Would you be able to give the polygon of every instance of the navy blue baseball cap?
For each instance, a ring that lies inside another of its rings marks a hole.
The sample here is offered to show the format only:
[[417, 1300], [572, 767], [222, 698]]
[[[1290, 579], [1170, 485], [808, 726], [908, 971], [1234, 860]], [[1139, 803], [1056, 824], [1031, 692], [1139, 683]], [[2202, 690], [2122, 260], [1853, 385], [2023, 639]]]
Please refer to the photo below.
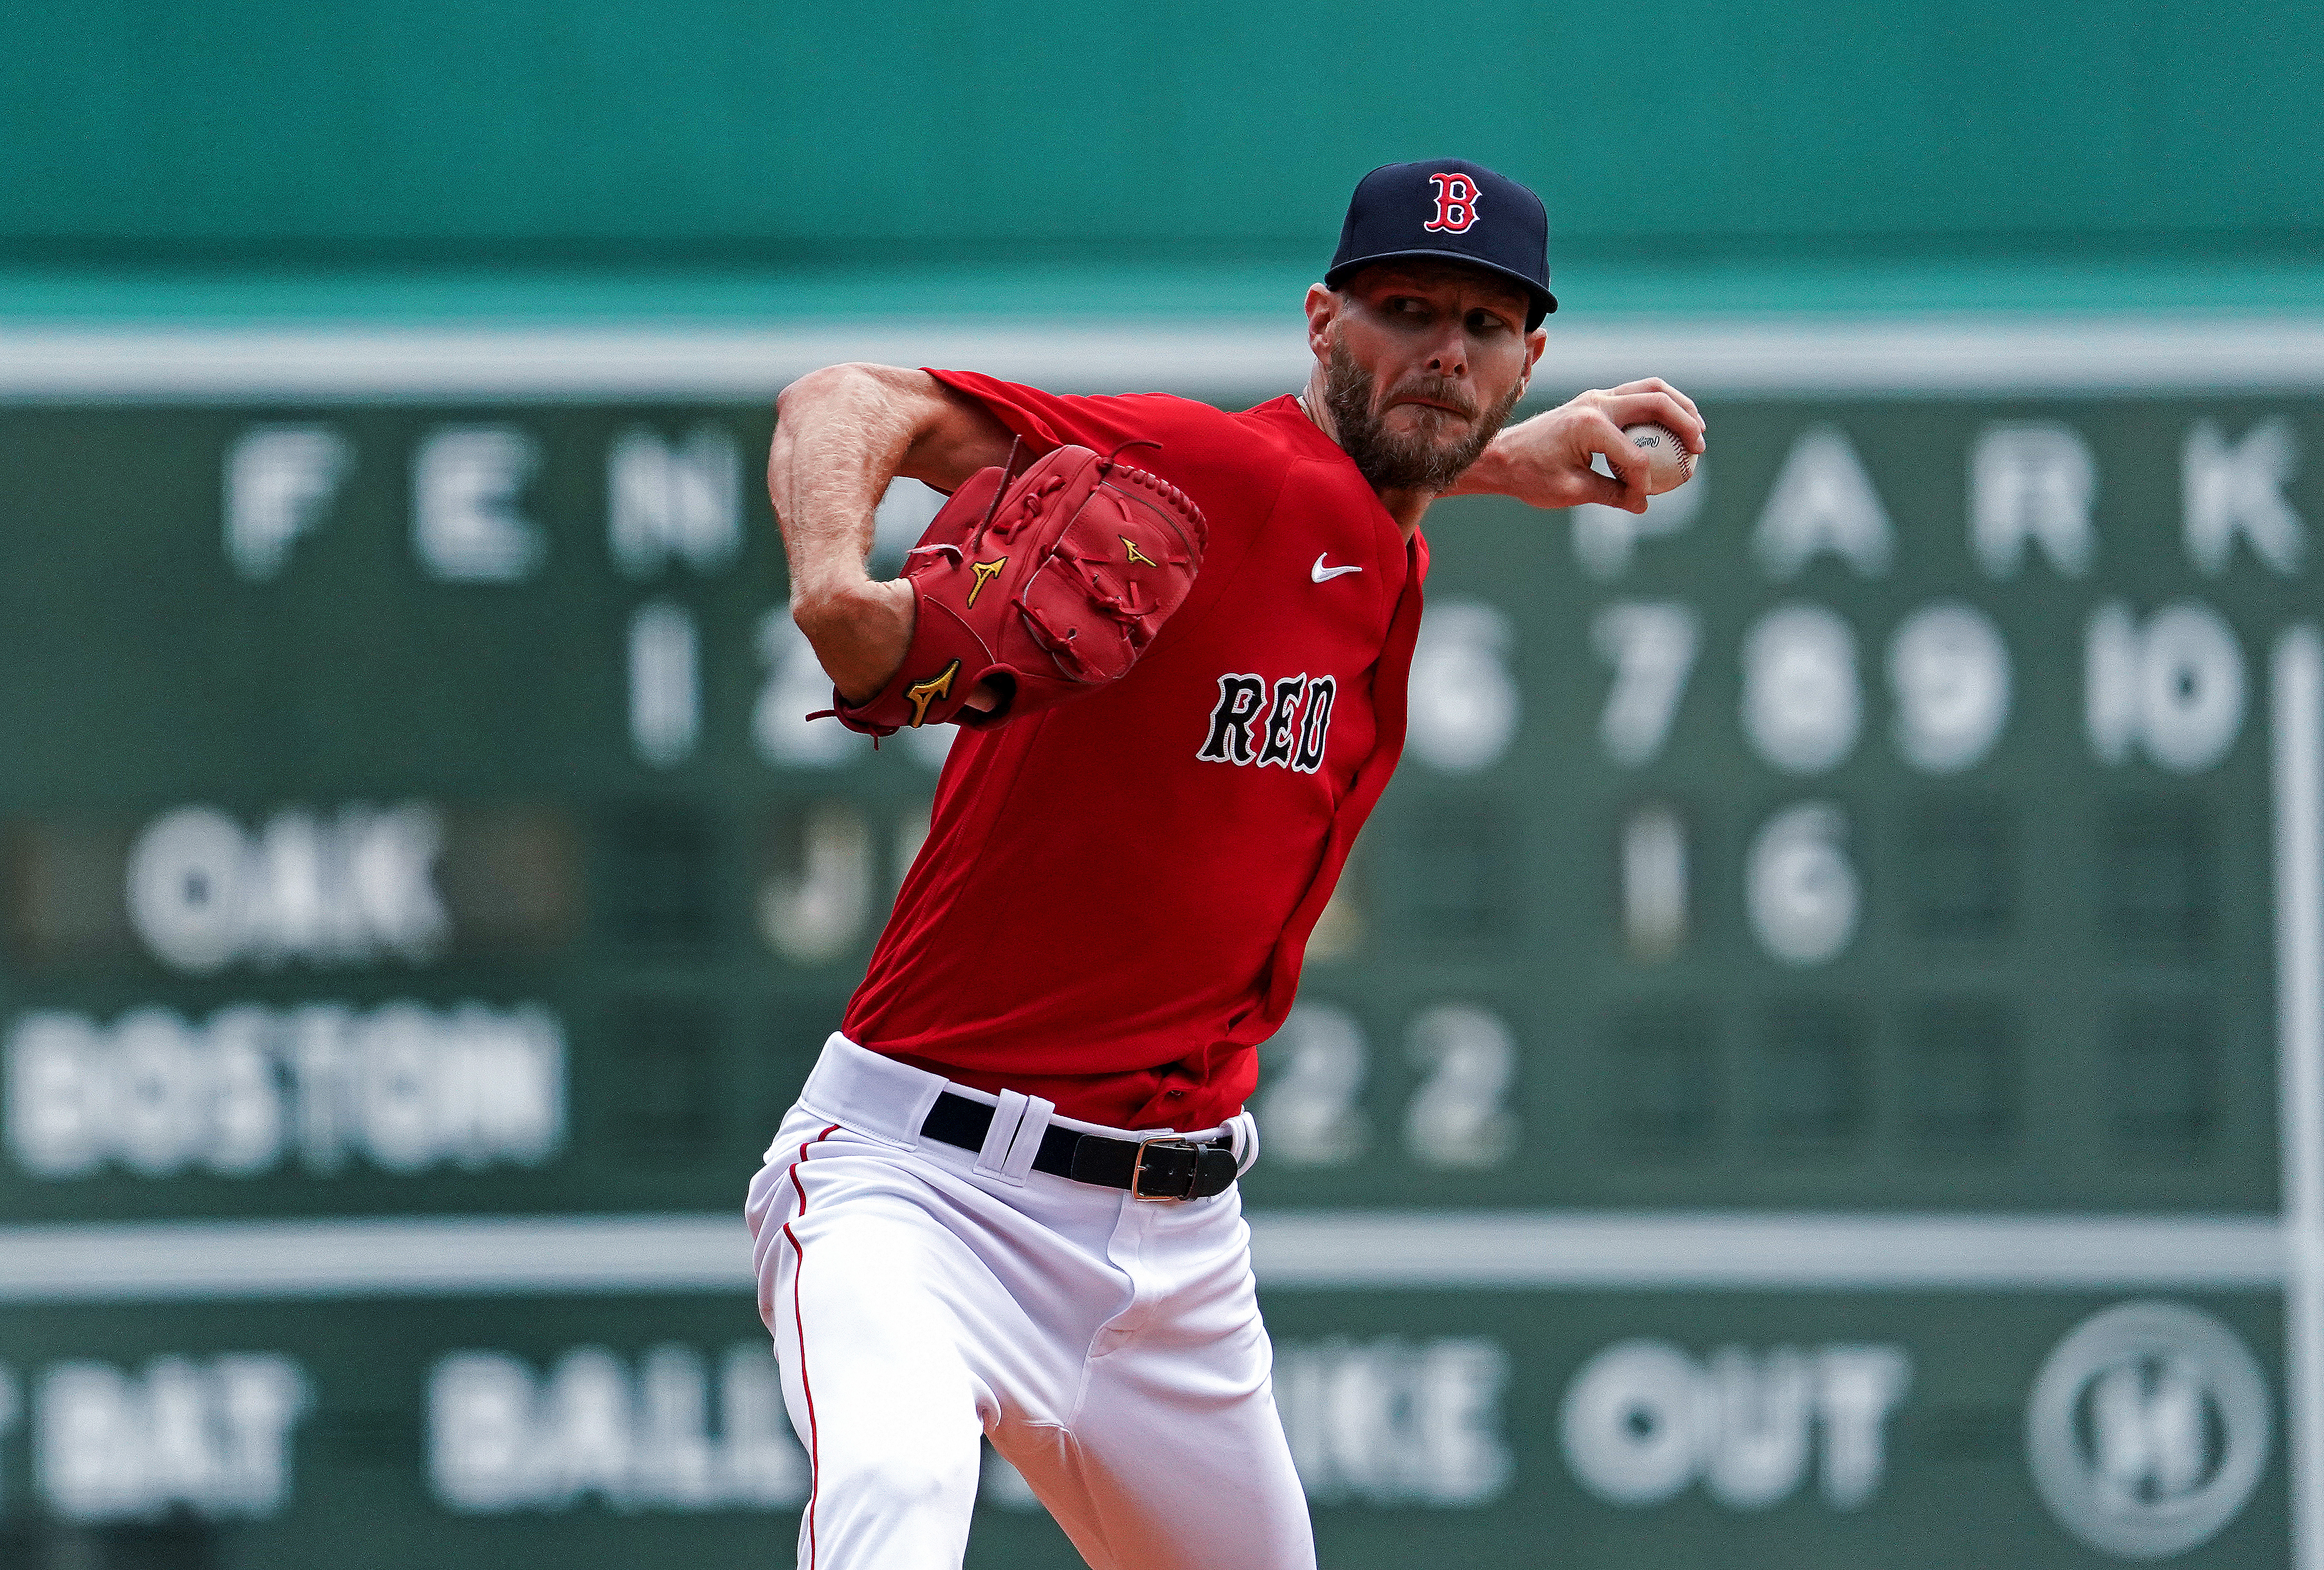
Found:
[[1556, 308], [1547, 264], [1547, 222], [1545, 204], [1529, 188], [1472, 162], [1454, 159], [1388, 164], [1373, 170], [1360, 181], [1350, 203], [1337, 251], [1323, 282], [1336, 291], [1357, 269], [1397, 259], [1430, 258], [1470, 263], [1508, 278], [1527, 290], [1531, 301], [1526, 326], [1529, 332]]

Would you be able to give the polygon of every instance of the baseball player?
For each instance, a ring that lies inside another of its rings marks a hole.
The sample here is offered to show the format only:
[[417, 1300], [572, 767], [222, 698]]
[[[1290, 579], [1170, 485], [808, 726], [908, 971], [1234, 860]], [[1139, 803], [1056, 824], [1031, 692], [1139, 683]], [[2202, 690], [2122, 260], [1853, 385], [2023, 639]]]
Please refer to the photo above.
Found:
[[[937, 786], [931, 827], [863, 977], [748, 1196], [762, 1316], [776, 1343], [789, 1414], [814, 1468], [798, 1550], [802, 1570], [937, 1570], [962, 1563], [986, 1435], [1098, 1570], [1302, 1570], [1314, 1562], [1306, 1504], [1277, 1418], [1235, 1179], [1255, 1157], [1256, 1052], [1291, 1009], [1306, 939], [1399, 755], [1428, 550], [1418, 525], [1436, 495], [1491, 492], [1553, 509], [1591, 501], [1644, 511], [1646, 459], [1620, 428], [1651, 420], [1700, 452], [1704, 425], [1692, 402], [1658, 379], [1594, 392], [1504, 430], [1546, 346], [1546, 213], [1532, 191], [1471, 162], [1443, 160], [1381, 167], [1357, 186], [1332, 266], [1305, 301], [1314, 367], [1304, 391], [1235, 414], [1168, 395], [1057, 396], [971, 373], [836, 365], [801, 378], [781, 394], [769, 480], [788, 557], [793, 613], [835, 683], [839, 719], [876, 736], [907, 725], [961, 725]], [[875, 505], [898, 475], [953, 494], [898, 581], [866, 576]]]

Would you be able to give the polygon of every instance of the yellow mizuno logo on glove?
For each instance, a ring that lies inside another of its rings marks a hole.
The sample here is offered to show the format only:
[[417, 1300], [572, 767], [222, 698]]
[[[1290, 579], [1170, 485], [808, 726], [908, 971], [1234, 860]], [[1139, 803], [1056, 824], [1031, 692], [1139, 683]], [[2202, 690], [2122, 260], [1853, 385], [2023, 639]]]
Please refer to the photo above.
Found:
[[932, 701], [947, 697], [961, 666], [961, 660], [955, 658], [936, 676], [907, 688], [904, 696], [913, 706], [913, 713], [909, 723], [915, 729], [923, 725], [927, 709]]
[[973, 608], [981, 591], [1006, 565], [1009, 558], [1004, 556], [987, 562], [971, 562], [970, 567], [975, 580], [966, 599], [965, 607]]

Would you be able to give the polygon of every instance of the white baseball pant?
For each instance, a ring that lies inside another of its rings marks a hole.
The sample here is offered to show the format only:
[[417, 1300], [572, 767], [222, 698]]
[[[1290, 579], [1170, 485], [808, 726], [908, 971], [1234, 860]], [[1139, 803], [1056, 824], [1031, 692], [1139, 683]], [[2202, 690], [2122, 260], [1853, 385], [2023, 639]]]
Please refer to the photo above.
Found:
[[[1041, 1099], [983, 1094], [832, 1036], [748, 1196], [761, 1316], [772, 1334], [789, 1415], [814, 1469], [798, 1548], [799, 1570], [955, 1570], [962, 1563], [979, 1478], [981, 1431], [1020, 1472], [1094, 1570], [1313, 1570], [1315, 1556], [1306, 1506], [1272, 1399], [1270, 1346], [1258, 1310], [1238, 1188], [1189, 1203], [1152, 1202], [1028, 1168], [1047, 1124], [1134, 1139], [1137, 1135], [1056, 1117]], [[943, 1089], [999, 1107], [982, 1152], [919, 1140], [919, 1124]], [[1238, 1119], [1237, 1150], [1254, 1146], [1248, 1122]]]

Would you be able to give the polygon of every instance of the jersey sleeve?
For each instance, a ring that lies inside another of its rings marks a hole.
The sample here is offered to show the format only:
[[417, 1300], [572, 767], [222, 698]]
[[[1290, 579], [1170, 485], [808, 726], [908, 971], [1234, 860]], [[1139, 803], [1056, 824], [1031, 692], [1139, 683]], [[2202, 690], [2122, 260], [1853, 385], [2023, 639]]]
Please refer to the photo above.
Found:
[[1209, 527], [1204, 565], [1192, 596], [1173, 618], [1174, 623], [1203, 609], [1265, 524], [1296, 455], [1262, 422], [1203, 402], [1166, 393], [1087, 396], [1055, 394], [973, 373], [930, 369], [941, 383], [977, 401], [1031, 447], [1037, 458], [1064, 445], [1077, 445], [1108, 456], [1133, 442], [1151, 443], [1120, 452], [1122, 463], [1155, 474], [1182, 489], [1202, 508]]
[[[1161, 393], [1096, 396], [1056, 394], [972, 372], [927, 368], [940, 383], [979, 402], [1013, 433], [1028, 441], [1037, 457], [1064, 445], [1080, 445], [1103, 455], [1133, 441], [1167, 442], [1194, 435], [1204, 425], [1222, 418], [1212, 406]], [[1151, 457], [1126, 453], [1123, 461], [1151, 468]]]

